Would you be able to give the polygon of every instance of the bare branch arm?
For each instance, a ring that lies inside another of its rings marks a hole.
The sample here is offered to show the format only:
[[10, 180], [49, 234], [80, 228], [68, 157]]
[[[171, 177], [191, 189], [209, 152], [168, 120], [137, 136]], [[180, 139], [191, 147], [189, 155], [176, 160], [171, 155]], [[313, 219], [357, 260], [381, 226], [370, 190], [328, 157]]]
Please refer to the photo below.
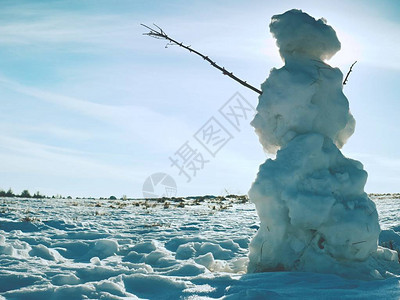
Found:
[[356, 60], [351, 66], [343, 82], [343, 85], [346, 85], [347, 84], [348, 78], [350, 74], [352, 71], [353, 66], [358, 62]]
[[149, 30], [149, 32], [143, 34], [157, 39], [163, 39], [169, 41], [170, 44], [179, 46], [199, 56], [208, 62], [214, 67], [219, 70], [224, 74], [238, 82], [242, 85], [258, 93], [258, 94], [262, 94], [262, 91], [249, 84], [245, 81], [242, 80], [236, 76], [231, 72], [227, 71], [224, 67], [219, 66], [216, 62], [212, 61], [209, 57], [191, 48], [191, 47], [178, 42], [167, 35], [160, 27], [155, 24], [152, 24], [157, 28], [155, 29], [141, 23], [141, 25]]

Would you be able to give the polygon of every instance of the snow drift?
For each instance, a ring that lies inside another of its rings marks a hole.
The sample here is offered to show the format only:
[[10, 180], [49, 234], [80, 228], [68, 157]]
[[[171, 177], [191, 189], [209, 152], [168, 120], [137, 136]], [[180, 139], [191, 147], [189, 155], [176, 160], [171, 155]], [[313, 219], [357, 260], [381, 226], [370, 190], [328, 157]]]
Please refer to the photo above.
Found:
[[323, 19], [317, 20], [299, 10], [291, 10], [281, 15], [272, 16], [270, 31], [276, 39], [284, 65], [281, 69], [272, 69], [270, 75], [263, 84], [256, 115], [252, 123], [265, 151], [276, 155], [275, 160], [269, 159], [260, 166], [258, 175], [249, 192], [250, 199], [256, 206], [261, 225], [250, 246], [248, 272], [283, 270], [295, 270], [334, 273], [354, 277], [361, 273], [363, 278], [381, 278], [386, 275], [383, 265], [376, 260], [397, 261], [397, 257], [388, 250], [378, 250], [378, 239], [380, 231], [376, 207], [364, 191], [367, 175], [360, 162], [344, 157], [339, 149], [354, 132], [355, 122], [349, 110], [349, 103], [342, 90], [343, 75], [339, 69], [331, 67], [323, 61], [333, 56], [340, 48], [340, 43], [333, 28]]

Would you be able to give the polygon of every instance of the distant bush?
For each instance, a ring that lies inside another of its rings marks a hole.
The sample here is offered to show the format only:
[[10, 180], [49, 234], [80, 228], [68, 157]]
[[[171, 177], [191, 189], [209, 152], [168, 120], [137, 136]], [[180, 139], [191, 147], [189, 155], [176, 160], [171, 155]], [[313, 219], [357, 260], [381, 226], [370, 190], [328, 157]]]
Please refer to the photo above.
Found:
[[27, 216], [25, 216], [25, 217], [21, 219], [21, 221], [26, 222], [40, 222], [40, 219], [35, 217]]
[[114, 196], [110, 196], [109, 199], [110, 200], [116, 200], [118, 199]]
[[45, 196], [40, 194], [40, 192], [38, 191], [31, 197], [39, 199], [44, 198], [45, 198]]
[[11, 189], [11, 188], [6, 192], [5, 197], [15, 197], [15, 195]]
[[31, 198], [31, 196], [28, 190], [23, 190], [20, 195], [21, 198]]

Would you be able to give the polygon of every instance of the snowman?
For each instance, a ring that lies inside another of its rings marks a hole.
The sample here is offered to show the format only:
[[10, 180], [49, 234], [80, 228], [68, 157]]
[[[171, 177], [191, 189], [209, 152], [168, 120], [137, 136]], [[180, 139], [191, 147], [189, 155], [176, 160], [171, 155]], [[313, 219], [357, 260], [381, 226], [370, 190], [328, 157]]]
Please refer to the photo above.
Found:
[[[265, 151], [276, 156], [263, 163], [249, 192], [249, 198], [255, 204], [260, 220], [260, 228], [250, 244], [248, 272], [277, 271], [304, 271], [330, 273], [352, 276], [361, 269], [366, 272], [366, 278], [382, 276], [372, 267], [371, 257], [376, 256], [380, 229], [375, 205], [364, 191], [367, 175], [360, 162], [347, 158], [339, 150], [354, 132], [355, 122], [349, 110], [349, 103], [343, 92], [343, 75], [338, 68], [333, 68], [325, 62], [340, 50], [340, 43], [333, 28], [323, 19], [316, 20], [300, 10], [291, 10], [283, 14], [273, 16], [270, 25], [270, 30], [276, 41], [284, 66], [278, 69], [272, 69], [268, 78], [263, 84], [256, 115], [251, 123], [254, 128]], [[390, 260], [395, 260], [390, 252]]]

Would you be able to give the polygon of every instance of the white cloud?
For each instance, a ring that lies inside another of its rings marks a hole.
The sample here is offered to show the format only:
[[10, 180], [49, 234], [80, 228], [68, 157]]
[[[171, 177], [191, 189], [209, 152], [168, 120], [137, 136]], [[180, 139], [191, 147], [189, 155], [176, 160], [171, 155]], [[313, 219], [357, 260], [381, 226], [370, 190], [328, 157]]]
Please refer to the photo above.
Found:
[[33, 176], [39, 176], [51, 174], [54, 176], [70, 176], [76, 178], [110, 178], [131, 179], [136, 177], [141, 173], [136, 169], [106, 164], [103, 162], [94, 160], [86, 153], [79, 151], [36, 143], [4, 135], [0, 135], [0, 156], [2, 163], [2, 173], [7, 173], [20, 172], [24, 174], [30, 174]]
[[174, 117], [159, 113], [145, 107], [132, 105], [116, 106], [91, 102], [76, 98], [57, 94], [32, 87], [28, 87], [0, 76], [0, 87], [6, 88], [41, 101], [52, 103], [74, 112], [102, 121], [115, 126], [138, 141], [146, 143], [157, 143], [159, 149], [164, 148], [169, 149], [177, 134], [190, 136], [192, 133], [186, 124]]

